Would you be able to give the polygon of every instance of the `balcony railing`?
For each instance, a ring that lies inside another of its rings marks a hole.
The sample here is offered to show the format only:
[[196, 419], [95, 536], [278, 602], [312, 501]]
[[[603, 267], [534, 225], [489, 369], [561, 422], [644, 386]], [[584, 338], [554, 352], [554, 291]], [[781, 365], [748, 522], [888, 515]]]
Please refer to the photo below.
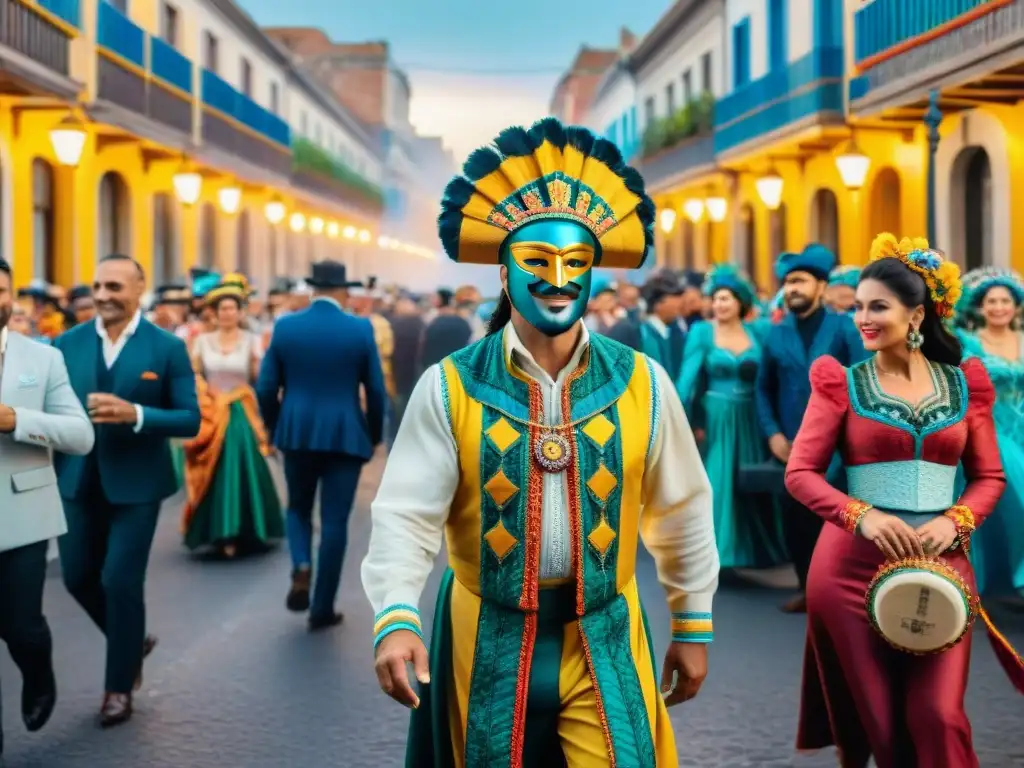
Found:
[[0, 0], [0, 45], [18, 52], [53, 71], [65, 76], [69, 76], [69, 57], [70, 35], [51, 21], [17, 0]]
[[290, 131], [287, 123], [239, 92], [211, 71], [203, 69], [201, 75], [201, 97], [205, 112], [202, 123], [202, 140], [245, 158], [255, 164], [281, 174], [288, 174], [291, 170]]
[[213, 72], [203, 68], [201, 79], [203, 104], [236, 121], [285, 148], [290, 147], [290, 129], [285, 121], [238, 91]]
[[142, 28], [135, 24], [109, 3], [100, 1], [98, 5], [97, 34], [97, 45], [126, 62], [145, 71], [146, 34]]
[[995, 10], [1007, 4], [1007, 0], [872, 0], [854, 13], [854, 46], [855, 60], [859, 66], [870, 66], [887, 53], [897, 53], [927, 42], [934, 35], [941, 34], [948, 28], [960, 23], [968, 23], [978, 16]]
[[80, 0], [38, 0], [39, 6], [41, 7], [57, 18], [71, 26], [77, 28], [81, 28], [81, 15]]
[[842, 49], [837, 47], [823, 47], [815, 49], [783, 70], [770, 73], [718, 100], [715, 107], [715, 150], [718, 154], [782, 128], [801, 119], [820, 113], [836, 113], [841, 115], [843, 111], [843, 84], [844, 66]]
[[307, 139], [295, 138], [292, 148], [292, 158], [293, 178], [301, 185], [378, 213], [384, 205], [384, 193], [379, 187], [368, 181], [341, 161]]
[[149, 37], [150, 61], [150, 71], [153, 78], [180, 91], [181, 93], [191, 95], [193, 91], [193, 69], [191, 61], [171, 45], [157, 37]]

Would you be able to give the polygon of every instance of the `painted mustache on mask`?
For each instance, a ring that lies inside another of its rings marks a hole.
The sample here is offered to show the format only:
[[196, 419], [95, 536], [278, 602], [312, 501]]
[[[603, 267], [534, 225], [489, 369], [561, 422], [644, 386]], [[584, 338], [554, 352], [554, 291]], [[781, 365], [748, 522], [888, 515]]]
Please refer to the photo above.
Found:
[[572, 300], [578, 299], [582, 289], [577, 285], [573, 283], [568, 283], [560, 288], [543, 281], [539, 281], [530, 285], [528, 289], [531, 294], [537, 297], [546, 298], [551, 298], [559, 296], [565, 296]]

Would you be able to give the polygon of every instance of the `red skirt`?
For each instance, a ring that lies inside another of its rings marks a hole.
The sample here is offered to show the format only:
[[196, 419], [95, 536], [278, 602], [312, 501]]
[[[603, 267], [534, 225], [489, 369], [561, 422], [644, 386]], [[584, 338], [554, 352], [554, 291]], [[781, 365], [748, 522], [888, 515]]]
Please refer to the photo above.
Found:
[[[801, 751], [837, 746], [842, 768], [864, 768], [872, 755], [879, 768], [974, 768], [980, 764], [973, 748], [971, 727], [964, 708], [970, 657], [971, 633], [948, 651], [924, 657], [907, 654], [890, 647], [870, 625], [864, 604], [868, 584], [884, 561], [882, 553], [870, 542], [827, 523], [820, 536], [811, 563], [807, 585], [808, 629], [797, 745]], [[973, 592], [975, 588], [974, 574], [966, 555], [960, 549], [942, 557], [959, 571]]]

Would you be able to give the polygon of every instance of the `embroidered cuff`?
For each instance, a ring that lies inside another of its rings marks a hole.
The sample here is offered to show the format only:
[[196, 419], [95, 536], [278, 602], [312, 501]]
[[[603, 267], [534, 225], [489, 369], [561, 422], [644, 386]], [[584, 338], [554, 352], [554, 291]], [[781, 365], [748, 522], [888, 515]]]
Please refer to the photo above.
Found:
[[399, 630], [406, 630], [411, 631], [422, 638], [422, 626], [419, 611], [415, 606], [407, 604], [395, 604], [383, 610], [375, 616], [374, 631], [374, 650], [384, 638], [393, 632]]
[[955, 505], [946, 512], [945, 516], [953, 521], [957, 531], [957, 539], [953, 547], [954, 549], [958, 543], [965, 549], [965, 551], [969, 549], [969, 545], [970, 539], [976, 527], [975, 519], [973, 513], [970, 508], [964, 505]]
[[854, 534], [858, 533], [858, 528], [866, 513], [874, 507], [864, 502], [856, 500], [850, 500], [839, 512], [839, 522], [842, 527], [849, 532]]
[[708, 612], [682, 612], [671, 614], [671, 624], [672, 642], [693, 643], [710, 643], [713, 639], [712, 613]]

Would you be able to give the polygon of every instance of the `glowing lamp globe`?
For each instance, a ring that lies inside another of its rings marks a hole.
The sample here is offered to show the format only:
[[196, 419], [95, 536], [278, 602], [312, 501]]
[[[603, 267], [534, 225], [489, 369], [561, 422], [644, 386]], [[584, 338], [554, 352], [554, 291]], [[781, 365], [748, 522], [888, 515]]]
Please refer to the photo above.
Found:
[[68, 115], [49, 132], [50, 141], [56, 157], [60, 165], [73, 167], [78, 165], [82, 155], [87, 135], [85, 125], [72, 115]]
[[302, 214], [297, 212], [292, 214], [289, 220], [289, 226], [292, 231], [297, 233], [302, 232], [306, 225], [306, 217]]
[[782, 177], [774, 173], [770, 173], [757, 179], [755, 183], [758, 194], [765, 206], [771, 210], [777, 210], [781, 203], [783, 188], [783, 181]]
[[174, 175], [172, 182], [176, 197], [183, 205], [194, 205], [199, 199], [202, 188], [202, 177], [197, 173], [193, 171], [183, 171]]
[[343, 228], [343, 237], [350, 240], [356, 238], [357, 234], [357, 229], [353, 226], [349, 225]]
[[313, 217], [310, 221], [310, 232], [315, 235], [319, 235], [324, 231], [325, 223], [323, 219], [319, 217]]
[[218, 190], [218, 200], [220, 208], [225, 214], [232, 215], [238, 212], [240, 207], [242, 193], [240, 188], [234, 187], [228, 187]]
[[330, 221], [326, 227], [326, 232], [329, 238], [334, 239], [338, 237], [340, 229], [339, 224], [335, 221]]
[[699, 221], [703, 215], [704, 211], [704, 204], [703, 200], [697, 199], [691, 199], [684, 202], [683, 210], [689, 220], [695, 223]]
[[284, 219], [286, 214], [286, 210], [284, 205], [281, 201], [273, 200], [265, 204], [264, 213], [269, 223], [276, 225], [281, 223]]
[[727, 213], [727, 199], [720, 197], [709, 197], [704, 202], [710, 220], [717, 223], [725, 220]]
[[844, 184], [850, 190], [857, 190], [863, 187], [870, 167], [870, 158], [862, 153], [856, 145], [851, 142], [844, 152], [835, 157], [837, 169]]
[[364, 229], [359, 231], [358, 235], [358, 239], [360, 243], [369, 243], [371, 239], [371, 234], [368, 230]]
[[668, 208], [661, 211], [659, 215], [659, 224], [662, 230], [666, 234], [671, 233], [675, 223], [676, 218], [676, 214], [675, 210]]

